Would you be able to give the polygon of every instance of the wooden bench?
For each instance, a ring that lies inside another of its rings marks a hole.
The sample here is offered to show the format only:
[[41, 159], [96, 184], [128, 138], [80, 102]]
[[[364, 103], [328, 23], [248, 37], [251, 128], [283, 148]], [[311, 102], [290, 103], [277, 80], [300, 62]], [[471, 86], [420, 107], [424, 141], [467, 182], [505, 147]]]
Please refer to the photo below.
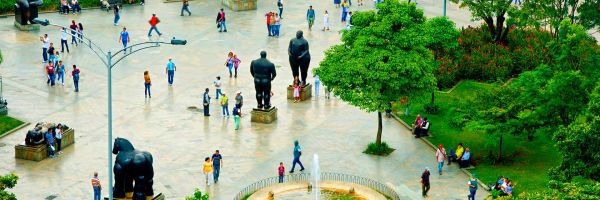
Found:
[[[23, 144], [15, 145], [15, 158], [20, 159], [36, 161], [40, 161], [48, 157], [47, 148], [45, 144], [30, 146]], [[69, 129], [63, 133], [61, 144], [61, 148], [63, 149], [71, 145], [75, 142], [75, 136], [74, 138], [75, 133], [74, 129]], [[57, 147], [56, 141], [54, 145], [56, 149]]]

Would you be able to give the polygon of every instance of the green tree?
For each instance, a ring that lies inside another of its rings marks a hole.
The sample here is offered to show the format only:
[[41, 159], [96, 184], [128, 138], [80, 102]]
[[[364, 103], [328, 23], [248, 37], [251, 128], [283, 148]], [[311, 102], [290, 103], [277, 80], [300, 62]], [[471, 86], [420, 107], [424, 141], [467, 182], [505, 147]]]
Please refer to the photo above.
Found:
[[324, 85], [333, 89], [335, 95], [343, 100], [368, 112], [378, 112], [378, 127], [376, 144], [381, 146], [382, 126], [382, 119], [381, 112], [391, 108], [390, 102], [398, 101], [401, 97], [412, 96], [426, 92], [431, 92], [435, 87], [436, 81], [433, 72], [436, 67], [431, 50], [427, 48], [432, 42], [430, 31], [422, 10], [416, 8], [415, 4], [395, 1], [386, 1], [378, 5], [378, 11], [361, 11], [353, 15], [353, 27], [349, 30], [343, 32], [342, 43], [331, 47], [325, 53], [325, 57], [316, 71]]
[[14, 187], [17, 183], [18, 179], [18, 176], [15, 174], [7, 174], [9, 175], [1, 176], [0, 177], [0, 200], [17, 200], [16, 195], [5, 190], [7, 189], [10, 189]]
[[473, 20], [483, 20], [486, 24], [492, 38], [493, 42], [498, 43], [507, 43], [507, 39], [508, 33], [510, 29], [508, 25], [506, 16], [510, 10], [515, 8], [511, 7], [513, 0], [450, 0], [451, 2], [458, 3], [461, 8], [467, 7], [471, 13]]
[[185, 200], [209, 200], [210, 198], [208, 193], [202, 193], [202, 191], [199, 191], [201, 190], [197, 188], [192, 196], [187, 196], [186, 195]]

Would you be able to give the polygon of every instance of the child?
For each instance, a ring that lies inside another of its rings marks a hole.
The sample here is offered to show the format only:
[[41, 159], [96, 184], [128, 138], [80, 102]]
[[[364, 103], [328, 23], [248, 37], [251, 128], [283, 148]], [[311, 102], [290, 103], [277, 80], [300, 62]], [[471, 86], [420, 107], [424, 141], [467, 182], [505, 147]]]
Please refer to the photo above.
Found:
[[217, 81], [216, 79], [213, 83], [216, 89], [216, 97], [217, 101], [219, 99], [219, 95], [222, 94], [221, 90], [220, 86], [221, 88], [221, 85], [220, 76], [218, 76], [216, 77]]
[[226, 61], [225, 66], [228, 67], [230, 78], [232, 77], [233, 61], [233, 52], [229, 52], [228, 55], [228, 57]]
[[64, 87], [64, 79], [65, 67], [62, 62], [63, 61], [59, 61], [57, 66], [56, 67], [57, 77], [57, 81], [59, 81], [59, 79]]
[[294, 83], [293, 87], [293, 91], [294, 99], [295, 99], [294, 103], [296, 103], [300, 101], [300, 82], [298, 81], [298, 77], [296, 77]]
[[280, 161], [280, 164], [278, 168], [279, 182], [279, 183], [283, 183], [284, 179], [284, 176], [285, 168], [282, 161], [281, 163]]
[[209, 179], [211, 176], [213, 169], [213, 165], [210, 158], [206, 156], [205, 161], [203, 164], [203, 173], [205, 174], [205, 178], [207, 186], [210, 186], [210, 182]]
[[240, 109], [238, 106], [234, 106], [232, 113], [233, 113], [234, 119], [235, 130], [238, 130], [239, 128], [239, 123], [241, 114]]
[[329, 17], [327, 9], [326, 11], [325, 9], [323, 24], [324, 22], [324, 26], [322, 30], [325, 31], [325, 30], [329, 30]]
[[234, 78], [237, 78], [237, 73], [239, 65], [241, 62], [241, 60], [237, 58], [237, 55], [233, 55], [233, 63], [235, 71]]
[[228, 98], [225, 93], [222, 93], [222, 97], [220, 101], [220, 105], [222, 106], [222, 112], [224, 118], [226, 116], [229, 117], [228, 102]]

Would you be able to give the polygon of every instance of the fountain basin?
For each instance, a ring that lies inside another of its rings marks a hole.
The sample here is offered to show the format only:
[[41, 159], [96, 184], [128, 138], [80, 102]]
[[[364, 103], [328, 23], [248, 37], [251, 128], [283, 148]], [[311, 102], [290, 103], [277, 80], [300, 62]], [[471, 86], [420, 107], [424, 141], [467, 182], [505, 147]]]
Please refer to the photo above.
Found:
[[[292, 197], [295, 199], [310, 199], [314, 191], [309, 192], [309, 182], [297, 181], [293, 181], [274, 185], [258, 190], [247, 199], [250, 200], [261, 200], [270, 199], [268, 194], [273, 193], [274, 195], [274, 199], [291, 199]], [[351, 196], [355, 199], [361, 200], [365, 199], [372, 200], [387, 200], [388, 198], [376, 191], [368, 187], [352, 183], [336, 181], [320, 181], [319, 186], [321, 191], [327, 191], [331, 193], [336, 193]], [[353, 195], [349, 192], [353, 190]], [[302, 193], [308, 194], [310, 195], [302, 195]], [[327, 199], [325, 195], [322, 199]]]

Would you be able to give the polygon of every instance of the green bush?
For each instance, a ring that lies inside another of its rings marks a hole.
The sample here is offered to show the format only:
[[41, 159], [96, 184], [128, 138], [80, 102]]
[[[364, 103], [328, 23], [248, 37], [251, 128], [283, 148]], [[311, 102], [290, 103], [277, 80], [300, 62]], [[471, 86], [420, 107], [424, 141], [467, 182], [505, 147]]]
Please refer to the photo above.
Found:
[[185, 200], [209, 200], [209, 194], [207, 193], [202, 193], [202, 191], [199, 191], [201, 190], [197, 188], [192, 196], [186, 196]]
[[430, 114], [438, 114], [440, 111], [440, 106], [433, 104], [435, 105], [431, 105], [429, 104], [425, 106], [425, 113]]
[[393, 152], [395, 150], [391, 148], [390, 148], [387, 143], [383, 142], [382, 141], [381, 145], [377, 145], [376, 143], [369, 143], [367, 148], [363, 153], [374, 155], [386, 156]]
[[18, 177], [16, 174], [7, 174], [9, 175], [1, 176], [0, 177], [0, 199], [3, 200], [15, 200], [17, 199], [15, 195], [15, 194], [6, 191], [4, 190], [12, 188], [16, 185], [19, 178]]

